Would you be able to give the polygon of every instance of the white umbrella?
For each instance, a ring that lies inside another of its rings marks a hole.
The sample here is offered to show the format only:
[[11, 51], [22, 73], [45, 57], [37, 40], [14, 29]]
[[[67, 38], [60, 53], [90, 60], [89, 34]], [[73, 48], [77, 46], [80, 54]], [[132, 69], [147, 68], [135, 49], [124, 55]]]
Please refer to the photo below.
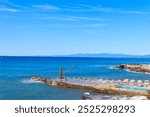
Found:
[[120, 80], [118, 80], [118, 82], [123, 82]]
[[134, 83], [136, 81], [134, 80], [130, 80], [130, 83]]
[[149, 81], [147, 80], [145, 80], [144, 83], [149, 83]]
[[137, 83], [140, 84], [142, 83], [142, 80], [138, 80]]
[[145, 80], [144, 83], [146, 86], [149, 85], [149, 81], [147, 80]]
[[126, 83], [130, 81], [128, 79], [124, 79], [124, 80], [122, 81]]

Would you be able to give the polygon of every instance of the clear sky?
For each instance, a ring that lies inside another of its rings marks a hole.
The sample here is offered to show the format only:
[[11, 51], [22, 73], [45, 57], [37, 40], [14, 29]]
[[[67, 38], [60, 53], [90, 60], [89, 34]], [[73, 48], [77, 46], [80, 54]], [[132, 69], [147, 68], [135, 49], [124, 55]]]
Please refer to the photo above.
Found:
[[0, 55], [59, 55], [81, 53], [114, 53], [137, 54], [142, 55], [146, 54], [150, 54], [150, 0], [0, 0]]

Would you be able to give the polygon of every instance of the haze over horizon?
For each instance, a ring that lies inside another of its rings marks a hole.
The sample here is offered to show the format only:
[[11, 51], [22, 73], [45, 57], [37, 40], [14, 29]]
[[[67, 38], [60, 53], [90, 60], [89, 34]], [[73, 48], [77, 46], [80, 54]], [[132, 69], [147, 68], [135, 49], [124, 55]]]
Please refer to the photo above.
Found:
[[0, 55], [0, 57], [6, 57], [4, 56], [8, 57], [6, 56], [10, 57], [8, 56], [12, 57], [16, 57], [14, 56], [19, 57], [104, 57], [108, 58], [106, 57], [111, 58], [150, 58], [150, 54], [142, 55], [133, 55], [129, 54], [117, 53], [78, 53], [76, 54], [69, 54], [55, 55]]
[[149, 36], [150, 28], [150, 0], [110, 0], [112, 1], [104, 0], [94, 0], [96, 1], [88, 0], [84, 1], [78, 0], [37, 0], [0, 0], [0, 55], [11, 56], [36, 56], [40, 55], [45, 56], [61, 55], [65, 55], [83, 53], [95, 54], [98, 53], [111, 53], [120, 54], [120, 53], [132, 55], [148, 55], [150, 48], [150, 34]]

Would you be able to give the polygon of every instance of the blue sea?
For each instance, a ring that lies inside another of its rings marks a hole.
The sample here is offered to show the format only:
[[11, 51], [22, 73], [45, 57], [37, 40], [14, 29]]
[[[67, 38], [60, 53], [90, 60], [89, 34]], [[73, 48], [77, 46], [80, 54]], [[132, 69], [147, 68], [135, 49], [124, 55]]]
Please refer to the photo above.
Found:
[[113, 69], [110, 67], [121, 64], [133, 63], [137, 64], [139, 63], [146, 64], [150, 64], [150, 59], [148, 58], [89, 58], [57, 57], [0, 57], [0, 99], [3, 100], [79, 100], [84, 94], [85, 90], [73, 89], [69, 89], [52, 86], [48, 86], [44, 84], [31, 81], [30, 78], [33, 76], [37, 76], [49, 78], [58, 78], [59, 74], [59, 69], [61, 65], [63, 69], [64, 72], [66, 70], [73, 65], [75, 65], [75, 68], [68, 72], [65, 76], [65, 77], [88, 78], [100, 78], [114, 80], [122, 80], [126, 78], [131, 79], [139, 80], [139, 79], [143, 80], [148, 79], [146, 80], [150, 80], [150, 74], [134, 73], [123, 70], [119, 70]]

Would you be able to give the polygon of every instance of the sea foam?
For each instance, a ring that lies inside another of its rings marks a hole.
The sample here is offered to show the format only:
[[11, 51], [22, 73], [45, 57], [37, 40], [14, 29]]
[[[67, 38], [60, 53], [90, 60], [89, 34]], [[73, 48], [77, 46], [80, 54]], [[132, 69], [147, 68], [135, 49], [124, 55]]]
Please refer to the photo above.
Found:
[[31, 79], [25, 79], [27, 80], [23, 80], [20, 82], [27, 84], [40, 83], [44, 83], [40, 81], [35, 81]]
[[146, 96], [135, 96], [129, 97], [125, 95], [121, 96], [117, 95], [102, 95], [104, 94], [98, 95], [99, 94], [95, 95], [91, 95], [87, 96], [86, 95], [87, 99], [89, 98], [93, 100], [148, 100]]

